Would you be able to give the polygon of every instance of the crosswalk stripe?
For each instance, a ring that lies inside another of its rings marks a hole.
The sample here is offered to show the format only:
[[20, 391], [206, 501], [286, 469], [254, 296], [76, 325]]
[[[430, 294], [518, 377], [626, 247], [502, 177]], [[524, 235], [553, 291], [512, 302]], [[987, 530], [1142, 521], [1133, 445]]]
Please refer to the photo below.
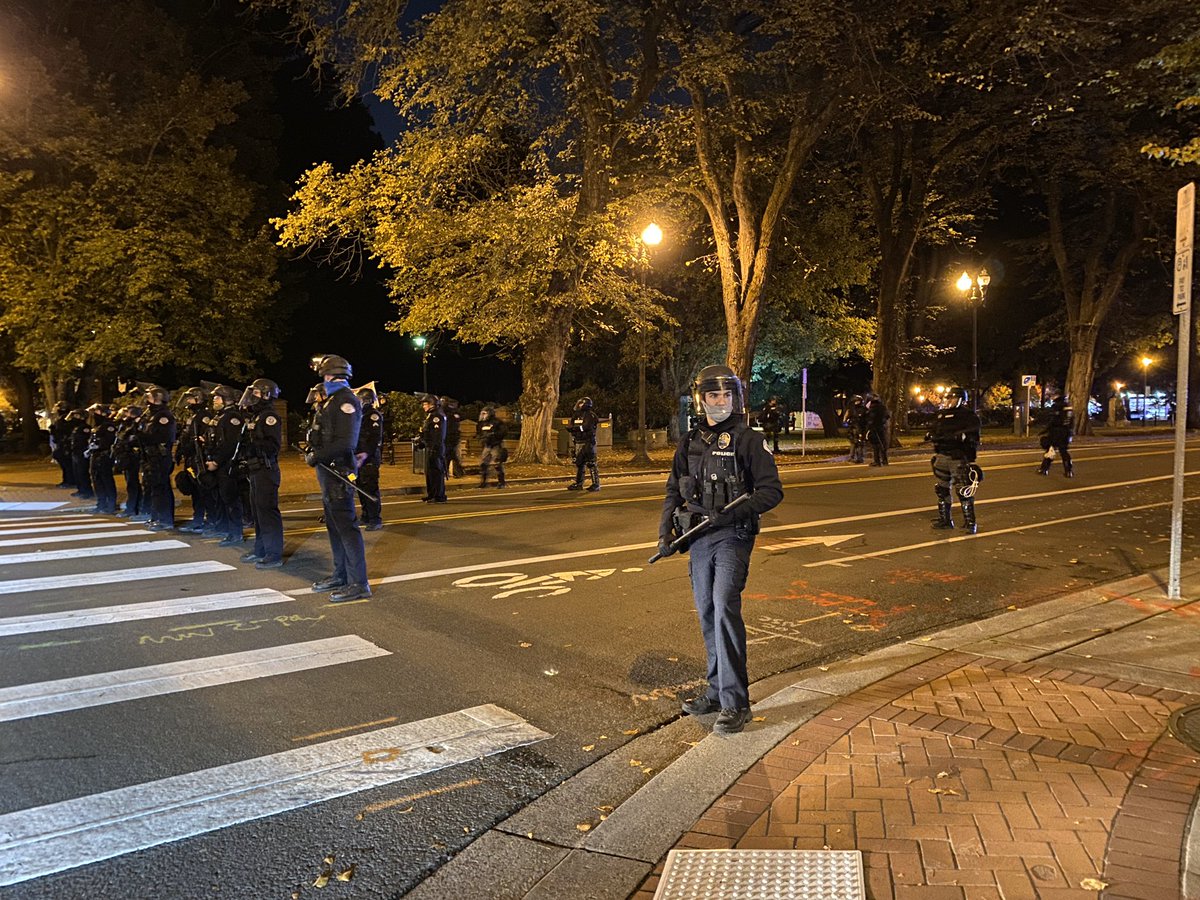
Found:
[[23, 534], [44, 534], [58, 532], [77, 531], [100, 528], [121, 527], [120, 523], [97, 520], [95, 522], [84, 524], [56, 525], [44, 525], [16, 528], [0, 529], [0, 534], [6, 535]]
[[[0, 547], [23, 546], [32, 546], [41, 544], [84, 541], [117, 537], [143, 536], [155, 533], [144, 529], [128, 529], [121, 531], [110, 531], [64, 535], [54, 535], [41, 537], [0, 540]], [[0, 530], [0, 538], [5, 533]]]
[[0, 638], [17, 635], [111, 624], [155, 618], [198, 614], [254, 606], [291, 602], [295, 599], [272, 589], [260, 588], [249, 590], [126, 604], [61, 612], [0, 618]]
[[271, 676], [391, 654], [355, 634], [337, 637], [96, 674], [21, 685], [0, 689], [0, 721], [10, 721]]
[[106, 556], [130, 553], [153, 552], [172, 549], [190, 548], [187, 543], [176, 540], [161, 540], [105, 545], [91, 547], [29, 552], [28, 553], [0, 554], [0, 566], [23, 563], [52, 561], [95, 556]]
[[9, 501], [5, 502], [0, 502], [0, 512], [9, 511], [42, 511], [55, 509], [66, 505], [67, 501]]
[[398, 726], [21, 811], [0, 816], [0, 885], [9, 885], [200, 834], [371, 789], [547, 739], [549, 735], [499, 706], [484, 705]]
[[210, 573], [233, 570], [234, 566], [212, 560], [197, 562], [64, 575], [0, 581], [0, 594], [8, 594], [120, 582]]
[[107, 516], [77, 513], [77, 512], [64, 511], [59, 513], [43, 516], [17, 516], [5, 518], [0, 518], [0, 528], [11, 526], [25, 525], [101, 521], [113, 521], [111, 517]]

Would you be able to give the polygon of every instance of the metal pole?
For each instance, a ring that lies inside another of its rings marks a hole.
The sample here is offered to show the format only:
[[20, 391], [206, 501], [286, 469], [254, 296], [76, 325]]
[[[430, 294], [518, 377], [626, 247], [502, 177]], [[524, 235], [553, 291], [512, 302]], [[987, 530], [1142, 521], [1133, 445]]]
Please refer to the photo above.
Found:
[[1179, 327], [1177, 364], [1173, 494], [1170, 536], [1170, 556], [1168, 586], [1168, 599], [1181, 599], [1181, 559], [1182, 547], [1186, 430], [1187, 426], [1189, 363], [1191, 330], [1190, 303], [1179, 315]]
[[1148, 366], [1144, 365], [1144, 380], [1143, 403], [1143, 426], [1145, 427], [1149, 425], [1148, 412]]
[[979, 392], [977, 346], [977, 311], [981, 296], [976, 287], [976, 293], [973, 300], [972, 307], [972, 379], [973, 389], [972, 393], [973, 405], [973, 410], [977, 415], [979, 407]]
[[423, 350], [422, 359], [423, 392], [428, 393], [427, 367], [428, 353]]
[[646, 418], [646, 354], [644, 329], [640, 329], [639, 380], [638, 413], [638, 432], [637, 449], [634, 461], [641, 462], [649, 462], [647, 451]]

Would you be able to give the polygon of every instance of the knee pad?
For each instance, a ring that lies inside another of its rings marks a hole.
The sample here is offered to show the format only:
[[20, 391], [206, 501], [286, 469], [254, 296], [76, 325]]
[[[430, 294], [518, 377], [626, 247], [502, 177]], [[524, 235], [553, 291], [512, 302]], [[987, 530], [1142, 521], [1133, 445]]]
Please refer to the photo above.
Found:
[[940, 482], [935, 485], [935, 493], [939, 500], [948, 500], [952, 494], [949, 486]]

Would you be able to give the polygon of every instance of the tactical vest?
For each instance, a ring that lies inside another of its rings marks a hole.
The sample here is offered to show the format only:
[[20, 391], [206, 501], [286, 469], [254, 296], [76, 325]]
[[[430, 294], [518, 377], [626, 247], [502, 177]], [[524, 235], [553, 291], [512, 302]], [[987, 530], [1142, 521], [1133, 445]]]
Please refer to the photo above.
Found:
[[715, 513], [747, 490], [738, 455], [748, 435], [754, 435], [744, 422], [740, 422], [731, 429], [715, 433], [697, 428], [690, 431], [685, 439], [685, 453], [687, 473], [679, 479], [680, 494], [693, 510], [702, 509], [707, 514]]

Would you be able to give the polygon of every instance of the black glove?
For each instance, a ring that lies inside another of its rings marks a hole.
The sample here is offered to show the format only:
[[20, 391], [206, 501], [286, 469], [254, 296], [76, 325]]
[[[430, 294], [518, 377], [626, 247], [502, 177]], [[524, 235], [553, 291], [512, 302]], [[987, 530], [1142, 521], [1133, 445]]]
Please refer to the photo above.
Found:
[[657, 553], [662, 557], [669, 557], [675, 552], [671, 547], [671, 540], [667, 537], [660, 537], [658, 542]]
[[317, 464], [316, 454], [310, 451], [309, 451], [304, 453], [304, 459], [307, 465], [315, 468]]
[[718, 511], [710, 515], [710, 519], [711, 527], [719, 527], [730, 526], [736, 523], [736, 511]]

